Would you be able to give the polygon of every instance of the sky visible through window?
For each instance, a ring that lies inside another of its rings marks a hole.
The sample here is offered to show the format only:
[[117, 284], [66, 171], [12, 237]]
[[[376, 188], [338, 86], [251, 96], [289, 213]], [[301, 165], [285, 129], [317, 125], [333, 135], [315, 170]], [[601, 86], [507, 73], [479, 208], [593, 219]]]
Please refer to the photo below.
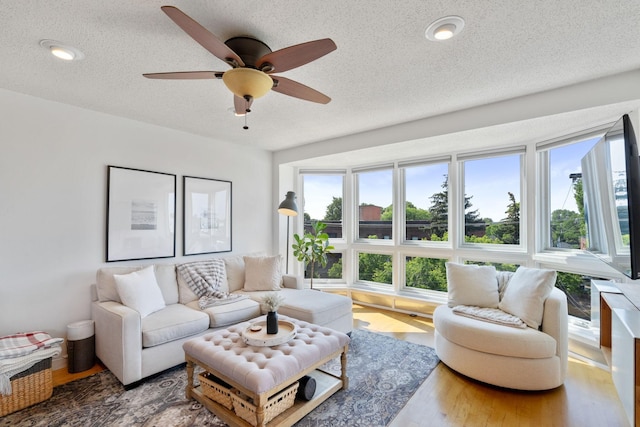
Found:
[[386, 208], [392, 204], [392, 195], [393, 191], [392, 176], [392, 170], [390, 169], [377, 171], [367, 172], [360, 173], [358, 182], [359, 188], [359, 204], [371, 204]]
[[426, 210], [430, 208], [432, 203], [431, 199], [432, 195], [443, 191], [442, 185], [445, 181], [448, 171], [448, 163], [410, 167], [405, 169], [406, 193], [406, 200], [412, 203], [418, 208]]
[[598, 141], [598, 137], [584, 141], [560, 147], [550, 150], [550, 173], [550, 204], [551, 212], [559, 209], [563, 209], [578, 212], [573, 190], [573, 180], [569, 177], [573, 173], [581, 173], [581, 160], [594, 145]]
[[304, 176], [304, 191], [305, 195], [302, 204], [304, 208], [304, 212], [308, 213], [312, 219], [316, 219], [321, 220], [325, 218], [327, 208], [332, 202], [334, 197], [342, 197], [343, 183], [342, 185], [343, 175], [320, 175], [310, 174]]
[[511, 155], [465, 161], [465, 175], [464, 184], [466, 197], [470, 197], [471, 211], [477, 210], [478, 218], [490, 218], [495, 222], [500, 221], [506, 217], [506, 211], [510, 202], [508, 192], [513, 193], [516, 201], [520, 203], [520, 155]]
[[[514, 156], [501, 156], [497, 157], [466, 161], [465, 196], [471, 196], [472, 210], [477, 210], [480, 217], [499, 221], [505, 218], [505, 211], [509, 202], [508, 192], [513, 192], [517, 200], [521, 202], [520, 187], [520, 161], [514, 161]], [[550, 195], [551, 210], [564, 209], [578, 212], [573, 194], [571, 174], [581, 171], [580, 163], [582, 158], [599, 138], [592, 139], [553, 149], [550, 166], [550, 186], [553, 190]], [[406, 200], [413, 203], [417, 208], [428, 209], [431, 205], [431, 196], [435, 193], [440, 192], [447, 172], [447, 163], [406, 168], [406, 179], [409, 184], [406, 189]], [[331, 203], [332, 197], [342, 192], [342, 175], [305, 175], [304, 180], [305, 191], [314, 196], [305, 200], [304, 210], [314, 219], [324, 219], [327, 206]], [[359, 203], [370, 203], [385, 208], [391, 204], [392, 175], [389, 170], [362, 173], [368, 177], [359, 181]]]

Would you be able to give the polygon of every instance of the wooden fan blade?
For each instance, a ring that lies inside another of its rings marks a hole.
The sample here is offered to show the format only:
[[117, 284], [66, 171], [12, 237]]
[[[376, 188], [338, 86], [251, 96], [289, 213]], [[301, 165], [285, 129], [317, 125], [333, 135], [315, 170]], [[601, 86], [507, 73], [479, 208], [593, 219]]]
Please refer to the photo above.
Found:
[[279, 76], [271, 76], [276, 83], [272, 89], [277, 92], [290, 96], [318, 103], [325, 104], [330, 102], [332, 99], [316, 90], [295, 81]]
[[161, 9], [181, 28], [196, 41], [215, 56], [224, 61], [231, 64], [234, 60], [240, 67], [245, 65], [239, 56], [223, 42], [201, 25], [177, 8], [172, 6], [162, 6]]
[[151, 79], [217, 79], [221, 79], [224, 73], [216, 71], [190, 71], [188, 72], [174, 72], [152, 73], [148, 73], [142, 75], [145, 77]]
[[331, 39], [327, 38], [296, 45], [281, 49], [262, 56], [256, 63], [257, 68], [260, 69], [266, 64], [271, 64], [274, 68], [265, 72], [269, 73], [274, 72], [284, 72], [303, 65], [315, 60], [331, 52], [337, 48], [336, 44]]
[[235, 111], [237, 115], [245, 115], [247, 111], [248, 110], [249, 110], [252, 104], [253, 100], [254, 99], [249, 99], [248, 103], [244, 98], [238, 96], [234, 96], [234, 103]]

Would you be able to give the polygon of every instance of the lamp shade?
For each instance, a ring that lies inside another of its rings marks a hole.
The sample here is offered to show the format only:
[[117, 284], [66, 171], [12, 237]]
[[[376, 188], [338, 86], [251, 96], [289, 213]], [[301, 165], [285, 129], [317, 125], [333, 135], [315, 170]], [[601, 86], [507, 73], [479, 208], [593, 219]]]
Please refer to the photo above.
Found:
[[289, 191], [286, 195], [284, 200], [280, 204], [278, 208], [278, 213], [288, 216], [298, 216], [298, 209], [296, 201], [296, 195], [294, 191]]
[[241, 98], [249, 96], [255, 99], [263, 96], [270, 91], [273, 86], [273, 80], [268, 75], [261, 71], [250, 68], [235, 68], [225, 72], [222, 77], [223, 81], [227, 88], [237, 96]]

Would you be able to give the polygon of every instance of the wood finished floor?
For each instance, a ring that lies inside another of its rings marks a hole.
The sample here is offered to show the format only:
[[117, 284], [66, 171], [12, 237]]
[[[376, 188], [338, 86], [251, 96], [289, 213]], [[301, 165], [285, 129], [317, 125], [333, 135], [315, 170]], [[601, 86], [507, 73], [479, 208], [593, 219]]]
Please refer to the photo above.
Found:
[[[391, 423], [389, 427], [479, 427], [483, 426], [510, 427], [629, 427], [621, 404], [614, 388], [610, 373], [600, 368], [589, 365], [576, 359], [570, 358], [567, 378], [563, 386], [547, 392], [521, 392], [497, 388], [480, 383], [460, 375], [441, 364], [432, 372], [403, 409]], [[354, 327], [380, 333], [404, 340], [434, 347], [433, 323], [428, 319], [354, 304]], [[66, 369], [54, 371], [53, 382], [55, 386], [99, 372], [105, 368], [98, 363], [93, 369], [81, 373], [69, 374]]]
[[[570, 357], [567, 378], [564, 385], [554, 390], [543, 392], [522, 392], [498, 388], [475, 381], [456, 373], [441, 363], [424, 382], [407, 404], [391, 423], [389, 427], [456, 427], [460, 426], [473, 427], [489, 426], [504, 427], [629, 427], [628, 423], [614, 387], [610, 373], [598, 367], [590, 365]], [[434, 346], [434, 329], [431, 320], [378, 309], [354, 305], [355, 327], [365, 329], [423, 345]]]

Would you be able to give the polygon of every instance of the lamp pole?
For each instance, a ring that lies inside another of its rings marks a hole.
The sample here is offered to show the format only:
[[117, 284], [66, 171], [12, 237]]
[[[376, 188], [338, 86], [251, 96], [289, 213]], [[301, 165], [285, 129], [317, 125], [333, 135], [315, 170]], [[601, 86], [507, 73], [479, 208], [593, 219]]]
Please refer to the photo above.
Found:
[[288, 191], [285, 196], [285, 198], [280, 204], [278, 208], [278, 212], [283, 215], [287, 216], [287, 225], [286, 258], [286, 274], [288, 274], [289, 256], [289, 244], [290, 222], [290, 216], [298, 216], [298, 209], [296, 201], [296, 194], [292, 191]]

